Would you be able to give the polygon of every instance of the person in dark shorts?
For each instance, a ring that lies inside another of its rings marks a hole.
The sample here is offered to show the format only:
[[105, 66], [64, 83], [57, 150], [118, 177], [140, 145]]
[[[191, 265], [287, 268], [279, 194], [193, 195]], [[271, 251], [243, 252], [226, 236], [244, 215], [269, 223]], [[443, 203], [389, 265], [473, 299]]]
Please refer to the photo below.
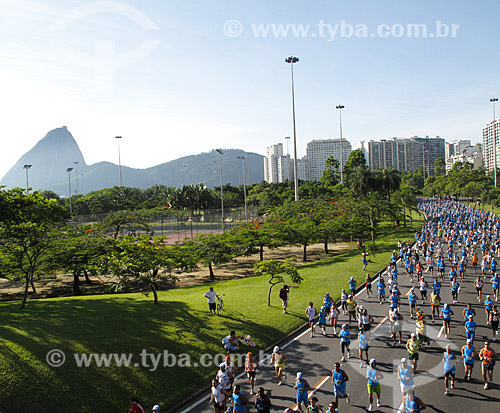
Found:
[[269, 395], [265, 393], [265, 389], [261, 386], [258, 390], [255, 401], [255, 406], [257, 410], [258, 413], [270, 413], [271, 411], [272, 404]]
[[247, 352], [247, 357], [245, 363], [245, 371], [251, 387], [250, 395], [254, 395], [254, 388], [256, 376], [256, 371], [258, 367], [258, 364], [256, 360], [253, 356], [251, 352]]
[[210, 399], [209, 404], [213, 403], [214, 409], [214, 413], [224, 413], [226, 408], [226, 401], [229, 399], [230, 395], [225, 389], [223, 389], [217, 378], [212, 380], [211, 395]]

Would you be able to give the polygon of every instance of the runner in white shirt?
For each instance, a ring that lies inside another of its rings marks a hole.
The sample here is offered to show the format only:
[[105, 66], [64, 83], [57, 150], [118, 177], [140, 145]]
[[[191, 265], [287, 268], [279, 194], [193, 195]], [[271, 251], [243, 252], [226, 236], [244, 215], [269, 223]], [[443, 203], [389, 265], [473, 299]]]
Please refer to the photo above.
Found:
[[339, 312], [339, 311], [336, 306], [334, 302], [331, 308], [330, 319], [331, 326], [333, 327], [333, 334], [334, 336], [338, 333], [336, 331]]
[[310, 336], [312, 339], [314, 332], [314, 326], [315, 318], [317, 313], [316, 309], [313, 304], [313, 302], [310, 302], [308, 307], [306, 308], [305, 313], [308, 317], [308, 321], [310, 326]]

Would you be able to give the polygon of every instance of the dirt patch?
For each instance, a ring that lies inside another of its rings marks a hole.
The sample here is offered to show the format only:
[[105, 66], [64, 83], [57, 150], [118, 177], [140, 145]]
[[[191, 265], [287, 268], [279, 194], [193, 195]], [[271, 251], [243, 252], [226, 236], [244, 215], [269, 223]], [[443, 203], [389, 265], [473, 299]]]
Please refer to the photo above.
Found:
[[[217, 281], [245, 277], [254, 275], [253, 266], [259, 259], [259, 254], [254, 254], [247, 257], [238, 257], [232, 262], [213, 267]], [[58, 275], [54, 277], [39, 280], [34, 283], [40, 298], [50, 297], [73, 296], [73, 275]], [[115, 276], [89, 276], [91, 283], [87, 284], [82, 276], [80, 285], [83, 295], [110, 293], [112, 285], [117, 281]], [[205, 284], [211, 282], [208, 268], [202, 267], [195, 271], [178, 275], [179, 281], [173, 285], [159, 285], [160, 289], [185, 287]], [[325, 259], [346, 251], [351, 247], [347, 242], [329, 245], [329, 254], [325, 254], [323, 244], [314, 244], [307, 248], [307, 263]], [[264, 250], [264, 259], [284, 260], [292, 257], [296, 259], [297, 265], [303, 265], [302, 256], [303, 251], [302, 247], [283, 247], [272, 250]], [[24, 289], [24, 281], [12, 281], [5, 279], [0, 279], [0, 301], [21, 299]]]

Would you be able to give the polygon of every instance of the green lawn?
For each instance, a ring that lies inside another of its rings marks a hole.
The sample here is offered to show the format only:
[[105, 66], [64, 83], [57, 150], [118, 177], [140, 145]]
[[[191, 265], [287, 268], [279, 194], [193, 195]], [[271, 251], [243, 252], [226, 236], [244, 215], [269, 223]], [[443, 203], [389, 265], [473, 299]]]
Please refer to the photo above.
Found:
[[[204, 296], [207, 286], [176, 289], [160, 292], [160, 304], [154, 305], [151, 298], [139, 294], [107, 295], [30, 301], [24, 311], [19, 310], [19, 302], [0, 302], [0, 408], [2, 412], [32, 411], [34, 407], [39, 412], [126, 412], [129, 397], [136, 393], [147, 408], [158, 402], [164, 411], [207, 384], [217, 367], [160, 367], [154, 372], [145, 367], [77, 367], [72, 353], [119, 353], [134, 354], [133, 362], [140, 362], [140, 353], [144, 348], [150, 353], [161, 353], [165, 350], [172, 354], [188, 353], [194, 363], [203, 353], [218, 354], [221, 350], [220, 340], [233, 328], [240, 334], [250, 334], [257, 344], [255, 351], [268, 347], [304, 323], [304, 311], [310, 299], [319, 305], [325, 292], [329, 291], [336, 299], [351, 275], [361, 283], [364, 277], [360, 257], [353, 242], [351, 250], [322, 261], [300, 266], [300, 272], [305, 279], [298, 289], [291, 289], [289, 315], [282, 315], [277, 288], [272, 293], [272, 307], [267, 306], [268, 283], [264, 277], [253, 277], [214, 283], [216, 292], [225, 294], [226, 311], [223, 317], [209, 316]], [[372, 274], [386, 264], [398, 239], [413, 239], [414, 228], [420, 228], [422, 220], [414, 220], [414, 227], [391, 229], [390, 225], [384, 225], [378, 241], [379, 252], [371, 258], [368, 269]], [[60, 368], [49, 367], [45, 360], [47, 351], [60, 348], [66, 355], [66, 363]]]

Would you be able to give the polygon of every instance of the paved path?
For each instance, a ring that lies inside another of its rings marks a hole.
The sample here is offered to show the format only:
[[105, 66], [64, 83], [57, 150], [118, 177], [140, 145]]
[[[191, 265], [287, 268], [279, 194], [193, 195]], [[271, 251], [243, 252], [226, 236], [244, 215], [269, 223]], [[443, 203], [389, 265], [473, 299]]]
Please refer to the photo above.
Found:
[[[451, 334], [447, 340], [440, 333], [442, 323], [439, 319], [434, 326], [428, 317], [427, 332], [434, 342], [420, 353], [419, 372], [416, 378], [416, 394], [427, 404], [429, 412], [492, 412], [500, 410], [500, 387], [496, 378], [488, 391], [483, 389], [480, 361], [476, 361], [471, 382], [463, 383], [464, 369], [459, 352], [465, 341], [462, 312], [469, 301], [477, 312], [477, 325], [475, 346], [478, 352], [487, 337], [491, 338], [491, 329], [487, 326], [483, 305], [478, 303], [472, 283], [475, 276], [468, 267], [459, 297], [459, 303], [451, 305], [455, 314], [451, 324]], [[287, 382], [278, 387], [273, 368], [267, 365], [261, 367], [257, 374], [257, 387], [262, 386], [271, 393], [273, 412], [282, 412], [287, 408], [295, 408], [295, 392], [292, 388], [296, 373], [300, 370], [311, 386], [316, 386], [315, 394], [325, 412], [333, 396], [330, 373], [334, 363], [341, 359], [339, 337], [333, 337], [331, 327], [327, 328], [328, 336], [319, 335], [320, 329], [316, 327], [316, 335], [310, 339], [308, 330], [283, 346], [286, 357]], [[405, 344], [416, 324], [409, 317], [408, 301], [404, 296], [413, 285], [399, 263], [399, 287], [403, 296], [400, 307], [405, 320], [403, 331], [403, 343], [395, 347], [391, 346], [388, 321], [384, 321], [389, 309], [389, 304], [379, 305], [377, 297], [367, 298], [364, 289], [359, 293], [355, 301], [365, 307], [375, 320], [376, 329], [371, 331], [369, 356], [376, 359], [384, 377], [382, 381], [382, 407], [372, 410], [380, 412], [396, 412], [401, 404], [401, 396], [396, 370], [402, 357], [406, 357]], [[352, 358], [341, 364], [350, 379], [346, 388], [352, 399], [349, 406], [343, 398], [339, 400], [339, 412], [358, 412], [367, 411], [368, 399], [365, 375], [366, 367], [360, 367], [357, 343], [355, 339], [351, 344]], [[456, 387], [450, 396], [444, 395], [442, 354], [447, 344], [451, 344], [458, 358]], [[180, 413], [213, 412], [207, 396]], [[441, 292], [442, 304], [452, 302], [447, 273]], [[240, 376], [236, 382], [242, 385], [242, 391], [248, 396], [250, 390], [246, 377]], [[491, 285], [487, 279], [482, 293], [492, 294]], [[426, 315], [431, 315], [430, 305], [428, 301], [422, 307]], [[434, 279], [424, 273], [429, 285], [429, 297]], [[254, 397], [249, 397], [249, 411], [257, 412], [253, 405]], [[357, 326], [353, 324], [350, 337], [357, 337]], [[494, 342], [491, 346], [500, 354], [500, 346]], [[340, 315], [339, 325], [346, 321], [347, 317]], [[315, 302], [318, 306], [323, 297], [317, 297]], [[450, 270], [447, 261], [446, 273]], [[375, 282], [372, 288], [376, 294]]]

